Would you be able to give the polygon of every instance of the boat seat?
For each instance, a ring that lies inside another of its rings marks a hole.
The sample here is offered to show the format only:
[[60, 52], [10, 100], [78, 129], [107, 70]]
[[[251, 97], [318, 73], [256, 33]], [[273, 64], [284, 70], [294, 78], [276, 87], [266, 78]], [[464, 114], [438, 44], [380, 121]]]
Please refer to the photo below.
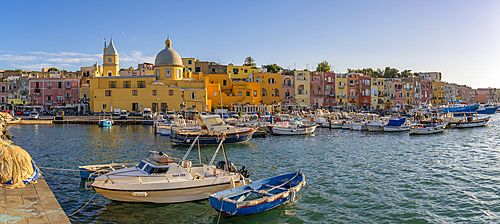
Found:
[[195, 179], [202, 178], [205, 176], [206, 177], [212, 177], [217, 175], [215, 175], [210, 173], [202, 172], [196, 172], [195, 175]]
[[287, 191], [290, 190], [282, 187], [278, 187], [266, 184], [264, 186], [271, 188], [273, 188], [281, 190]]

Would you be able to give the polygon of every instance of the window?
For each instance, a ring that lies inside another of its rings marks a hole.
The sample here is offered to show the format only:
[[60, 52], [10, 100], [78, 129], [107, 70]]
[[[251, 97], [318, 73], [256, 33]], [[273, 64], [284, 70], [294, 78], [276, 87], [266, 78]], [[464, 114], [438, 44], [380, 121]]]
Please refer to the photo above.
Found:
[[109, 88], [116, 88], [116, 82], [112, 81], [110, 81], [109, 84]]
[[50, 82], [47, 83], [47, 88], [50, 89], [52, 89], [52, 83]]
[[139, 81], [137, 82], [138, 84], [138, 88], [145, 88], [145, 82], [143, 81]]
[[83, 94], [83, 98], [86, 99], [87, 98], [87, 94]]
[[71, 82], [66, 82], [65, 85], [66, 83], [66, 88], [71, 88]]
[[132, 103], [132, 111], [137, 111], [139, 109], [138, 104], [139, 103]]
[[171, 71], [171, 69], [170, 68], [166, 68], [165, 71], [165, 78], [172, 78]]
[[233, 74], [236, 75], [238, 74], [239, 69], [238, 68], [234, 68], [233, 70]]
[[275, 94], [273, 94], [277, 97], [281, 96], [280, 95], [279, 89], [275, 89]]
[[[36, 82], [35, 84], [35, 88], [38, 89], [39, 87], [39, 82]], [[2, 92], [4, 92], [3, 89], [5, 88], [3, 85], [2, 90]]]
[[130, 88], [130, 81], [124, 81], [123, 84], [124, 88]]
[[304, 89], [304, 85], [300, 85], [298, 88], [298, 94], [304, 94], [305, 90]]
[[157, 90], [152, 90], [152, 94], [153, 96], [157, 96]]
[[213, 68], [211, 69], [213, 74], [214, 72], [215, 74], [215, 70], [217, 69]]
[[166, 103], [161, 103], [161, 109], [162, 111], [166, 111], [167, 109], [168, 108]]
[[111, 96], [111, 90], [106, 90], [105, 92], [105, 96]]
[[182, 73], [181, 69], [177, 69], [177, 79], [181, 79], [182, 77]]
[[262, 88], [262, 96], [267, 96], [267, 90], [264, 88]]
[[62, 97], [63, 96], [57, 96], [57, 101], [58, 103], [63, 102]]
[[238, 96], [242, 96], [242, 92], [238, 92]]
[[227, 86], [227, 80], [223, 80], [223, 86]]
[[156, 78], [157, 80], [160, 79], [160, 69], [156, 69], [155, 72]]
[[103, 104], [103, 109], [106, 109], [106, 104]]
[[132, 94], [133, 96], [137, 96], [138, 95], [138, 91], [136, 90], [132, 90]]
[[192, 60], [188, 60], [188, 64], [192, 64]]
[[271, 84], [275, 84], [274, 78], [270, 78], [269, 80], [268, 78], [268, 83]]
[[250, 96], [250, 92], [248, 90], [246, 93], [246, 96]]
[[66, 93], [66, 99], [71, 99], [71, 94], [70, 93]]
[[152, 109], [155, 113], [157, 110], [157, 103], [152, 103]]
[[191, 99], [196, 99], [196, 93], [192, 92], [194, 93], [191, 93]]
[[108, 71], [107, 74], [108, 76], [112, 76], [112, 71]]
[[201, 72], [201, 67], [196, 67], [195, 70], [195, 72]]
[[173, 90], [169, 90], [169, 96], [173, 96], [174, 93]]
[[214, 92], [214, 97], [216, 97], [217, 96], [217, 92], [215, 90]]
[[257, 97], [257, 90], [254, 90], [253, 93], [254, 93], [253, 96], [256, 97]]

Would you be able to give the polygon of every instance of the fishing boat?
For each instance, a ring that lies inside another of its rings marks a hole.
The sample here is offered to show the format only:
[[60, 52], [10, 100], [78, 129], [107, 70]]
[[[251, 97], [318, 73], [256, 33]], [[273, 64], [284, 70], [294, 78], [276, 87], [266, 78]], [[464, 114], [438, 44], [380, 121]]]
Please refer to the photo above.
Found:
[[181, 130], [175, 130], [173, 135], [170, 136], [171, 142], [178, 145], [190, 145], [193, 141], [199, 135], [198, 142], [202, 145], [215, 145], [219, 144], [221, 138], [221, 134], [226, 135], [225, 143], [239, 143], [247, 141], [251, 139], [253, 134], [258, 128], [244, 127], [246, 128], [235, 127], [227, 124], [221, 119], [219, 115], [201, 115], [195, 117], [198, 124], [202, 129], [198, 131], [179, 129]]
[[382, 132], [384, 131], [384, 127], [388, 122], [389, 121], [389, 117], [375, 117], [373, 121], [367, 124], [367, 127], [370, 132]]
[[[200, 159], [200, 165], [193, 165], [191, 161], [186, 160], [190, 152], [194, 145], [194, 142], [181, 160], [169, 156], [161, 152], [149, 151], [146, 157], [136, 166], [113, 171], [95, 178], [94, 182], [90, 186], [94, 190], [110, 200], [126, 202], [174, 203], [178, 203], [199, 200], [208, 199], [210, 194], [246, 184], [247, 179], [246, 171], [243, 167], [240, 171], [230, 162], [226, 158], [223, 146], [224, 138], [223, 138], [217, 148], [209, 164], [201, 164], [201, 156]], [[224, 160], [218, 162], [216, 166], [212, 165], [221, 147], [224, 155]]]
[[313, 124], [304, 124], [303, 122], [299, 121], [295, 121], [294, 125], [290, 125], [285, 127], [276, 126], [272, 128], [272, 133], [275, 135], [303, 135], [315, 133], [314, 132], [317, 126]]
[[489, 122], [491, 118], [491, 116], [480, 118], [476, 115], [467, 116], [466, 118], [459, 122], [458, 122], [451, 124], [451, 127], [456, 128], [465, 128], [482, 127], [488, 125]]
[[110, 163], [112, 164], [92, 165], [79, 166], [79, 168], [81, 179], [93, 179], [103, 174], [120, 169], [132, 167], [138, 165], [138, 163]]
[[[447, 113], [462, 114], [465, 112], [469, 112], [468, 113], [477, 111], [479, 107], [479, 105], [470, 105], [472, 106], [457, 104], [451, 104], [447, 106], [440, 109], [444, 110], [443, 111], [443, 113]], [[456, 100], [458, 101], [452, 101], [449, 103], [461, 103], [461, 100]]]
[[446, 127], [447, 123], [445, 122], [441, 122], [443, 123], [431, 124], [421, 124], [413, 125], [410, 129], [410, 135], [424, 135], [429, 134], [442, 133]]
[[113, 124], [114, 123], [112, 119], [108, 118], [104, 118], [104, 119], [99, 120], [98, 125], [100, 127], [111, 127]]
[[410, 129], [410, 125], [407, 123], [406, 122], [406, 117], [396, 117], [398, 118], [393, 118], [388, 121], [387, 125], [384, 126], [384, 131], [387, 132], [400, 132], [407, 131]]
[[480, 106], [479, 109], [478, 107], [477, 114], [494, 114], [500, 107], [500, 106], [495, 106], [491, 104], [486, 104], [488, 105]]
[[305, 175], [301, 172], [296, 172], [257, 181], [245, 186], [234, 188], [216, 193], [210, 195], [209, 200], [211, 206], [225, 217], [249, 215], [269, 210], [294, 201], [297, 195], [306, 184]]

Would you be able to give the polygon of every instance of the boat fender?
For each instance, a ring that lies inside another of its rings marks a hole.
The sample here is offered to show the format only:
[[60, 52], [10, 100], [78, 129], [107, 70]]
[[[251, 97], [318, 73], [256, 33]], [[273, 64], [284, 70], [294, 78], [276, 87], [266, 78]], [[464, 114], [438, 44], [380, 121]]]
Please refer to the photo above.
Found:
[[293, 203], [295, 199], [295, 195], [296, 197], [295, 193], [295, 189], [292, 189], [290, 193], [290, 201]]
[[145, 197], [149, 194], [146, 192], [134, 192], [133, 191], [132, 196], [137, 197]]
[[235, 182], [233, 178], [231, 176], [230, 180], [231, 188], [235, 188], [236, 186], [235, 187]]
[[240, 178], [242, 182], [243, 186], [246, 186], [246, 181], [242, 174], [240, 174]]
[[189, 143], [190, 143], [190, 139], [187, 139], [186, 142]]
[[91, 184], [94, 182], [88, 181], [86, 182], [85, 183], [85, 189], [87, 190], [91, 190], [92, 189]]

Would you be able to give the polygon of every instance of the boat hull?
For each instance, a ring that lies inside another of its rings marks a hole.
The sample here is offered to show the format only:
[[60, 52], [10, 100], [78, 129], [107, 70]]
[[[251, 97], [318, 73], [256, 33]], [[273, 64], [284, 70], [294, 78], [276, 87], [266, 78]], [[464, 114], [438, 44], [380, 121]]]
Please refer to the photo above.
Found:
[[451, 124], [451, 127], [456, 128], [469, 128], [480, 127], [488, 125], [490, 118], [486, 118], [478, 121], [470, 122], [459, 122]]
[[480, 110], [477, 110], [477, 113], [480, 114], [494, 114], [498, 109], [499, 107], [500, 109], [500, 106], [496, 106], [498, 107], [491, 107]]
[[[295, 173], [283, 175], [276, 177], [258, 181], [253, 183], [248, 186], [244, 186], [220, 192], [210, 195], [209, 202], [214, 209], [225, 217], [249, 215], [269, 210], [294, 201], [297, 195], [306, 184], [305, 175], [301, 172], [296, 175]], [[243, 201], [230, 199], [232, 196], [239, 197], [245, 194], [257, 193], [260, 194], [259, 187], [256, 187], [260, 185], [262, 186], [267, 184], [273, 185], [267, 187], [277, 186], [279, 192], [273, 194], [263, 193], [263, 197], [247, 201]], [[278, 183], [273, 183], [271, 180], [275, 178], [281, 178], [287, 176], [290, 181], [288, 186]]]
[[274, 135], [303, 135], [315, 133], [314, 132], [317, 126], [313, 125], [313, 126], [301, 128], [301, 127], [296, 128], [290, 127], [287, 128], [275, 127], [272, 129]]
[[381, 125], [371, 125], [369, 124], [367, 125], [368, 131], [373, 132], [382, 132], [384, 131], [384, 127]]
[[444, 132], [444, 130], [446, 127], [446, 123], [442, 124], [434, 125], [428, 125], [420, 127], [416, 126], [412, 127], [410, 131], [410, 135], [423, 135], [440, 133]]
[[[246, 131], [235, 133], [226, 134], [226, 138], [224, 142], [225, 144], [236, 143], [240, 143], [245, 142], [251, 139], [253, 135], [257, 128], [253, 128]], [[177, 134], [169, 136], [172, 143], [180, 145], [191, 145], [196, 138], [198, 134], [194, 134], [190, 135], [190, 134], [177, 133]], [[204, 145], [218, 145], [220, 141], [220, 136], [216, 134], [212, 134], [208, 132], [206, 132], [199, 136], [199, 144]]]
[[410, 127], [408, 126], [384, 126], [383, 128], [385, 132], [402, 132], [410, 130]]

